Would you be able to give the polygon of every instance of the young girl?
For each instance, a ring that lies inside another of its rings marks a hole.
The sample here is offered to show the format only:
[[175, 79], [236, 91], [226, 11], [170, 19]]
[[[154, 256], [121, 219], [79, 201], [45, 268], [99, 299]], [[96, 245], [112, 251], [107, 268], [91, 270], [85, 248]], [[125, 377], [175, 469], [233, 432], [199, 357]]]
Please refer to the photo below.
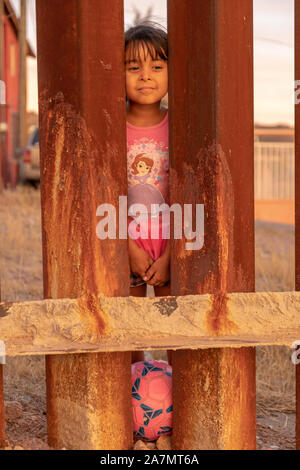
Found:
[[[170, 296], [169, 266], [170, 262], [170, 240], [163, 237], [163, 219], [161, 213], [151, 214], [151, 204], [169, 204], [169, 169], [168, 146], [168, 110], [161, 105], [161, 101], [168, 91], [168, 42], [166, 32], [156, 25], [147, 23], [130, 28], [125, 34], [125, 67], [127, 106], [127, 154], [129, 225], [129, 253], [131, 273], [130, 295], [145, 297], [147, 284], [154, 286], [155, 296]], [[130, 206], [137, 203], [142, 204], [147, 208], [147, 212], [139, 214], [141, 221], [138, 226], [134, 220], [134, 212], [130, 213]], [[144, 360], [144, 352], [132, 352], [132, 362]], [[158, 239], [151, 238], [151, 224], [158, 230], [159, 235]], [[133, 235], [145, 231], [150, 235], [147, 239]], [[169, 364], [171, 362], [171, 352], [168, 351]]]

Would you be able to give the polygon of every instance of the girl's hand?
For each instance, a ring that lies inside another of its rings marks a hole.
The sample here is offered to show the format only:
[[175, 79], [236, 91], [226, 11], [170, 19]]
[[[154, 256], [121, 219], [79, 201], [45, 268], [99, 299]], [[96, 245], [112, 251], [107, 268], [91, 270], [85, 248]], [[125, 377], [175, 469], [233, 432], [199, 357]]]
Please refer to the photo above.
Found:
[[143, 277], [145, 276], [148, 268], [153, 264], [153, 260], [147, 252], [138, 246], [134, 240], [129, 237], [129, 253], [130, 267], [133, 274]]
[[159, 287], [164, 285], [165, 283], [169, 281], [170, 277], [169, 267], [170, 263], [170, 242], [168, 239], [166, 248], [163, 254], [155, 261], [153, 263], [149, 269], [148, 268], [146, 275], [142, 278], [150, 285]]

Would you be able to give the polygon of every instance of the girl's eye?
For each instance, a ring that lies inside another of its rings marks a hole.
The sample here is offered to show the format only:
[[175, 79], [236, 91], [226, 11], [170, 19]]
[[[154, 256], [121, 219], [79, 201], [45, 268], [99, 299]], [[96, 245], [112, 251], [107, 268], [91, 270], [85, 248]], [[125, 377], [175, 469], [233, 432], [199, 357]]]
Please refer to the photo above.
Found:
[[[139, 69], [139, 67], [137, 66], [133, 67], [129, 67], [128, 70], [131, 71], [135, 71]], [[154, 69], [161, 69], [164, 67], [160, 66], [153, 66]]]

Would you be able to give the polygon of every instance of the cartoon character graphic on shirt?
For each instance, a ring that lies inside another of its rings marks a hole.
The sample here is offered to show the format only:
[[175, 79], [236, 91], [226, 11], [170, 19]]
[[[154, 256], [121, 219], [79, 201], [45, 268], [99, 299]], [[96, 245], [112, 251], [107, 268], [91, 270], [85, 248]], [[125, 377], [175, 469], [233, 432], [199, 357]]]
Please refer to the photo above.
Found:
[[144, 184], [146, 183], [153, 167], [154, 163], [153, 158], [152, 160], [151, 155], [147, 154], [140, 154], [135, 156], [133, 163], [131, 165], [131, 172], [133, 176], [134, 174], [133, 180], [133, 184]]
[[151, 212], [151, 204], [163, 204], [165, 200], [162, 194], [154, 184], [156, 179], [155, 174], [151, 174], [154, 166], [154, 161], [151, 155], [147, 153], [141, 153], [136, 155], [131, 166], [132, 181], [133, 185], [128, 188], [128, 203], [129, 207], [134, 203], [144, 204], [147, 208], [149, 216]]

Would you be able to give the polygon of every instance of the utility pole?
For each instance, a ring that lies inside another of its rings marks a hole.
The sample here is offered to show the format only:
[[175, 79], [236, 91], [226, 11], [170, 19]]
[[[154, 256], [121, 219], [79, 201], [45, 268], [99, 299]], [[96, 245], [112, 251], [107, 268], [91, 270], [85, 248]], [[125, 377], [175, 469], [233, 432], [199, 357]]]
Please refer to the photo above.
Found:
[[[0, 0], [0, 85], [5, 87], [4, 82], [4, 25], [4, 1]], [[3, 145], [2, 140], [0, 135], [0, 192], [2, 192], [3, 188], [2, 170], [3, 160]], [[0, 122], [4, 121], [3, 120], [3, 115], [5, 111], [5, 106], [2, 100], [2, 93], [0, 93]]]
[[26, 0], [20, 0], [21, 14], [20, 18], [19, 31], [19, 143], [18, 147], [25, 147], [27, 138], [26, 99], [26, 77], [27, 79], [26, 68], [27, 45], [26, 36]]

